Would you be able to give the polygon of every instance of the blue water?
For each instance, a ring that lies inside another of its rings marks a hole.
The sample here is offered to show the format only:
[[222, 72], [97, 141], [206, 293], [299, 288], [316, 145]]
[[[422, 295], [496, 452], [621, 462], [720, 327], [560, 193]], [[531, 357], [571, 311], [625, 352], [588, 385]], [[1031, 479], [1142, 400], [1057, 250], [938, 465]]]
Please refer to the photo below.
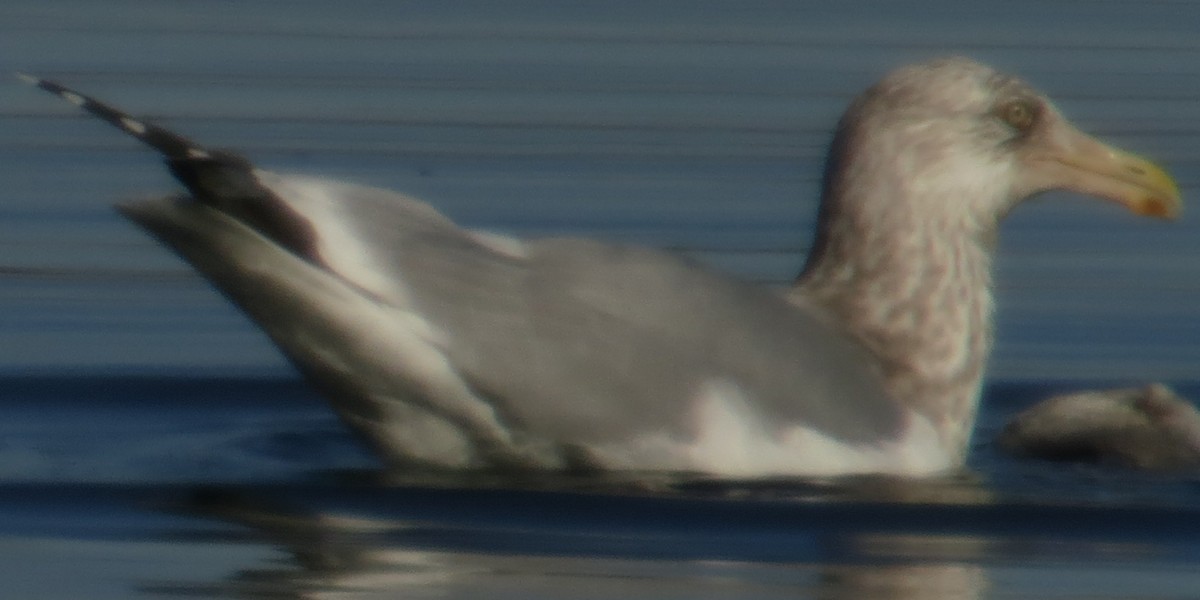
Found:
[[[1003, 228], [999, 258], [997, 344], [968, 474], [944, 481], [723, 481], [661, 476], [586, 477], [387, 473], [290, 369], [261, 333], [181, 263], [111, 211], [113, 201], [175, 189], [157, 160], [125, 138], [14, 80], [0, 81], [0, 577], [6, 598], [222, 597], [707, 598], [1190, 598], [1200, 595], [1200, 477], [1015, 460], [998, 452], [991, 440], [1009, 416], [1053, 392], [1162, 380], [1200, 400], [1200, 220], [1190, 206], [1174, 224], [1137, 220], [1114, 206], [1057, 194], [1018, 209]], [[578, 234], [667, 246], [748, 278], [775, 284], [791, 278], [809, 244], [821, 160], [834, 120], [853, 94], [897, 64], [941, 54], [967, 54], [1029, 78], [1084, 129], [1166, 164], [1190, 201], [1200, 177], [1200, 5], [1186, 2], [874, 2], [336, 3], [38, 2], [15, 0], [0, 5], [0, 72], [20, 70], [57, 78], [214, 146], [236, 148], [270, 169], [324, 174], [406, 191], [470, 225], [519, 234]]]

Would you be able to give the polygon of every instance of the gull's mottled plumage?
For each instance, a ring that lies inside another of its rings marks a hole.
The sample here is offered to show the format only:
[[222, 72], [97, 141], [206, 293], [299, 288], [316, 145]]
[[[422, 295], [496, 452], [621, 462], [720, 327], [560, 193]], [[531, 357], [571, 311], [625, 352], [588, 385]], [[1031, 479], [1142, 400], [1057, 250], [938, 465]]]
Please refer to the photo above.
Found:
[[999, 220], [1020, 200], [1046, 189], [1069, 189], [1121, 202], [1140, 214], [1168, 216], [1177, 209], [1178, 193], [1167, 174], [1151, 164], [1103, 145], [1072, 128], [1045, 99], [1026, 84], [966, 59], [947, 59], [899, 69], [857, 98], [838, 125], [825, 174], [817, 237], [807, 265], [791, 291], [755, 286], [659, 250], [578, 239], [521, 240], [459, 228], [427, 204], [393, 192], [308, 177], [270, 173], [231, 153], [213, 151], [49, 81], [30, 79], [157, 149], [189, 194], [122, 205], [121, 211], [184, 257], [256, 321], [352, 427], [394, 464], [420, 463], [449, 467], [582, 468], [695, 471], [734, 476], [878, 473], [925, 475], [957, 468], [964, 462], [991, 337], [990, 259]]

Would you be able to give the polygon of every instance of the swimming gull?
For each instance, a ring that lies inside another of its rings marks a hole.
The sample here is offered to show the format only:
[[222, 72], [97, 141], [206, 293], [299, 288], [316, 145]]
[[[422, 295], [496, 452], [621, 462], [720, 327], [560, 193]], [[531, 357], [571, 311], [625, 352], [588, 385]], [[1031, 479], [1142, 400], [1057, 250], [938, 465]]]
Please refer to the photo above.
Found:
[[1168, 471], [1200, 469], [1200, 410], [1165, 385], [1156, 383], [1140, 387], [1085, 391], [1051, 397], [1021, 412], [1006, 425], [997, 439], [1001, 448], [1018, 456], [1052, 460], [1097, 463], [1143, 470]]
[[967, 59], [952, 57], [898, 69], [855, 99], [837, 126], [826, 166], [814, 248], [796, 283], [787, 291], [757, 286], [656, 249], [571, 238], [522, 240], [460, 228], [428, 205], [398, 193], [324, 179], [263, 171], [239, 155], [207, 148], [50, 81], [24, 77], [157, 149], [188, 194], [122, 204], [119, 210], [187, 260], [256, 322], [347, 422], [391, 464], [461, 468], [594, 469], [701, 472], [722, 476], [882, 474], [929, 476], [964, 464], [992, 335], [991, 259], [999, 220], [1020, 201], [1045, 190], [1062, 189], [1116, 201], [1138, 214], [1171, 218], [1181, 202], [1176, 185], [1161, 168], [1088, 137], [1068, 123], [1049, 101], [1024, 82]]

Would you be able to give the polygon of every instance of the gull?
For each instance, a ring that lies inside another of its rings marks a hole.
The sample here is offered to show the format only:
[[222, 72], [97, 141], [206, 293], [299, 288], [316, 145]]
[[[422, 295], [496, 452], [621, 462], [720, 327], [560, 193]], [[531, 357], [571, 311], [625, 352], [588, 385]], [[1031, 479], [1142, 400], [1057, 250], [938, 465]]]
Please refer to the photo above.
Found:
[[391, 191], [309, 176], [274, 173], [234, 153], [212, 149], [51, 81], [22, 76], [157, 150], [186, 192], [120, 204], [119, 211], [186, 260], [253, 320], [348, 424], [394, 468], [644, 471], [701, 473], [720, 477], [886, 475], [919, 477], [954, 472], [965, 464], [992, 338], [992, 261], [999, 223], [1019, 202], [1048, 190], [1065, 190], [1117, 202], [1139, 215], [1173, 217], [1181, 207], [1178, 187], [1162, 168], [1083, 134], [1029, 83], [965, 58], [951, 57], [898, 68], [854, 99], [837, 124], [824, 172], [814, 245], [795, 283], [786, 289], [753, 284], [659, 249], [577, 238], [521, 239], [460, 227], [422, 201]]

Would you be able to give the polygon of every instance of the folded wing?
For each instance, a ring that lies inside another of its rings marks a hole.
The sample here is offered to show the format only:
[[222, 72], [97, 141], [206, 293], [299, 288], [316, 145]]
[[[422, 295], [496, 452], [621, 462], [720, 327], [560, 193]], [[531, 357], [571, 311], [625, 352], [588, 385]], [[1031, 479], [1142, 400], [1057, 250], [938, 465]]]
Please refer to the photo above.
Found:
[[815, 309], [786, 300], [782, 294], [712, 272], [692, 262], [657, 250], [574, 239], [519, 240], [461, 229], [426, 204], [393, 192], [307, 177], [283, 176], [257, 169], [238, 155], [213, 151], [50, 82], [37, 85], [60, 95], [156, 148], [191, 195], [128, 204], [121, 210], [189, 261], [249, 314], [330, 400], [344, 418], [394, 461], [567, 467], [582, 461], [590, 466], [652, 469], [693, 467], [683, 449], [706, 434], [705, 405], [720, 404], [719, 416], [756, 424], [751, 435], [768, 437], [804, 430], [845, 445], [894, 439], [905, 430], [907, 416], [886, 394], [866, 352]]

